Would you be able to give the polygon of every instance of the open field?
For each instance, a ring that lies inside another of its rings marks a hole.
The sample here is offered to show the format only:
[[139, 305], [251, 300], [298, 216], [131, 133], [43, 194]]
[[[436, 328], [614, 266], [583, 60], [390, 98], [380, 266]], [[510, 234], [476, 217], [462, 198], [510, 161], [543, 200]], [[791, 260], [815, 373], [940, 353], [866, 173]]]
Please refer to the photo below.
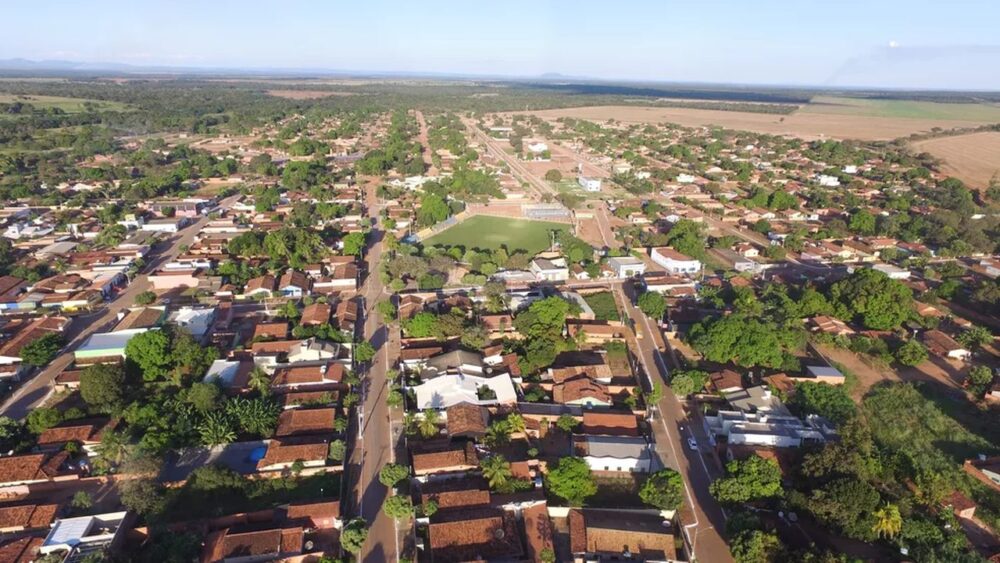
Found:
[[487, 249], [494, 249], [504, 246], [510, 251], [521, 249], [533, 255], [548, 248], [551, 243], [551, 230], [568, 230], [567, 224], [517, 219], [511, 219], [479, 215], [451, 227], [424, 241], [425, 246], [442, 245], [457, 245]]
[[709, 126], [715, 125], [731, 129], [792, 136], [808, 139], [831, 138], [839, 139], [888, 140], [928, 131], [935, 127], [945, 129], [970, 127], [993, 122], [989, 119], [950, 119], [895, 117], [831, 113], [818, 113], [813, 110], [801, 110], [789, 115], [691, 109], [625, 106], [590, 106], [529, 112], [544, 119], [567, 117], [590, 120], [601, 123], [613, 119], [623, 123], [675, 123], [686, 127]]
[[801, 106], [799, 112], [806, 113], [847, 115], [871, 117], [956, 120], [982, 122], [1000, 122], [1000, 106], [993, 104], [926, 102], [922, 101], [849, 98], [828, 96], [815, 96], [808, 104]]
[[286, 98], [296, 100], [306, 100], [319, 99], [334, 96], [349, 96], [355, 94], [348, 92], [342, 92], [318, 90], [268, 90], [267, 93], [272, 96]]
[[918, 152], [927, 152], [944, 161], [942, 172], [960, 179], [973, 187], [986, 188], [994, 174], [1000, 175], [1000, 132], [982, 132], [970, 134], [930, 139], [913, 143], [914, 150]]
[[86, 103], [95, 104], [98, 111], [124, 111], [128, 109], [127, 105], [117, 102], [90, 99], [34, 95], [19, 95], [0, 93], [0, 103], [11, 103], [20, 102], [31, 105], [38, 109], [58, 108], [68, 113], [78, 113], [83, 111]]

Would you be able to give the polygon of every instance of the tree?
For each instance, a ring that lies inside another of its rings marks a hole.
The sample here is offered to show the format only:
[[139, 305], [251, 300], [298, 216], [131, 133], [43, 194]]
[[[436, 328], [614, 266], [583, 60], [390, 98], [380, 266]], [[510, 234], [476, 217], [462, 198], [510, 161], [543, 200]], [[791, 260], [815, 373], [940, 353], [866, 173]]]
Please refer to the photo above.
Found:
[[249, 374], [248, 387], [258, 392], [260, 395], [265, 396], [270, 392], [271, 376], [261, 368], [256, 365]]
[[389, 300], [383, 300], [378, 303], [377, 309], [384, 322], [388, 323], [396, 320], [397, 314], [396, 306]]
[[26, 418], [26, 426], [29, 431], [34, 434], [40, 434], [46, 430], [55, 426], [63, 421], [63, 415], [59, 410], [49, 407], [37, 407], [30, 412]]
[[366, 237], [364, 233], [358, 232], [354, 232], [344, 236], [342, 240], [343, 246], [343, 254], [353, 256], [361, 256], [364, 250], [366, 243]]
[[422, 415], [417, 424], [418, 430], [422, 437], [427, 438], [431, 438], [438, 435], [439, 431], [438, 426], [440, 419], [440, 415], [437, 411], [428, 408], [422, 411]]
[[777, 535], [759, 530], [746, 530], [736, 535], [730, 542], [730, 550], [733, 557], [738, 563], [770, 563], [776, 560], [782, 549], [781, 543]]
[[902, 520], [898, 506], [891, 504], [887, 504], [874, 513], [875, 519], [873, 530], [878, 537], [894, 538], [901, 531], [902, 525]]
[[429, 312], [419, 312], [409, 319], [403, 322], [403, 328], [409, 336], [416, 338], [425, 338], [434, 335], [437, 331], [438, 316]]
[[394, 487], [400, 482], [408, 478], [410, 473], [408, 467], [398, 464], [392, 463], [388, 463], [380, 469], [379, 478], [380, 482], [387, 487]]
[[205, 413], [211, 410], [215, 407], [220, 395], [219, 387], [212, 383], [200, 382], [196, 382], [187, 390], [186, 401], [190, 404], [199, 412]]
[[138, 367], [144, 381], [154, 381], [166, 378], [172, 365], [170, 339], [164, 330], [150, 330], [131, 337], [126, 345], [125, 354], [128, 361]]
[[366, 363], [370, 361], [375, 357], [376, 351], [374, 347], [370, 342], [364, 341], [356, 342], [353, 350], [354, 354], [354, 360], [358, 363]]
[[643, 502], [655, 508], [663, 510], [677, 510], [683, 503], [683, 494], [684, 484], [681, 476], [677, 471], [667, 468], [659, 471], [649, 476], [640, 489], [639, 495]]
[[545, 480], [547, 489], [553, 494], [565, 500], [572, 505], [579, 506], [588, 498], [597, 492], [597, 487], [590, 468], [584, 459], [577, 457], [562, 457], [554, 465], [550, 465]]
[[46, 333], [40, 337], [24, 345], [20, 352], [21, 361], [26, 365], [37, 367], [45, 366], [57, 356], [64, 343], [61, 335], [56, 333]]
[[490, 488], [496, 490], [506, 485], [512, 475], [510, 463], [501, 455], [492, 455], [482, 460], [481, 467], [483, 475], [487, 480]]
[[742, 367], [755, 367], [759, 366], [779, 368], [784, 364], [786, 357], [782, 341], [789, 342], [794, 338], [792, 334], [772, 324], [753, 318], [748, 318], [738, 314], [734, 314], [711, 320], [707, 320], [697, 324], [691, 330], [689, 338], [695, 349], [704, 355], [707, 360], [722, 363], [734, 362]]
[[208, 413], [202, 421], [197, 427], [198, 432], [204, 445], [213, 446], [231, 443], [236, 440], [236, 432], [234, 431], [231, 419], [223, 413], [216, 411]]
[[135, 296], [135, 304], [144, 306], [151, 304], [155, 301], [157, 297], [155, 293], [151, 291], [144, 291]]
[[79, 510], [87, 510], [93, 506], [93, 499], [88, 491], [80, 490], [73, 495], [70, 505], [71, 504], [72, 508]]
[[573, 432], [576, 427], [580, 424], [580, 421], [574, 416], [567, 414], [563, 414], [557, 419], [556, 424], [557, 428], [568, 434]]
[[974, 326], [958, 335], [957, 340], [964, 346], [971, 350], [977, 350], [988, 344], [994, 340], [992, 333], [987, 328], [980, 326]]
[[544, 179], [550, 182], [560, 182], [563, 177], [561, 172], [557, 169], [550, 169], [544, 174]]
[[859, 209], [851, 214], [849, 221], [848, 228], [853, 232], [862, 235], [870, 235], [875, 233], [876, 225], [876, 221], [875, 216], [865, 209]]
[[845, 423], [857, 414], [857, 407], [846, 391], [842, 386], [834, 386], [826, 384], [806, 381], [797, 384], [795, 392], [790, 401], [790, 405], [798, 410], [803, 414], [817, 414], [830, 420], [839, 426]]
[[821, 523], [841, 530], [850, 537], [866, 541], [873, 540], [876, 536], [876, 519], [875, 514], [879, 508], [881, 501], [879, 493], [871, 484], [851, 478], [841, 478], [831, 482], [821, 488], [813, 490], [811, 495], [806, 501], [807, 508]]
[[913, 299], [911, 290], [899, 281], [890, 278], [882, 272], [869, 268], [863, 268], [856, 271], [849, 277], [833, 284], [830, 289], [830, 298], [834, 305], [836, 315], [843, 319], [861, 322], [867, 328], [877, 330], [891, 330], [897, 328], [911, 316]]
[[670, 382], [670, 386], [675, 394], [680, 397], [684, 397], [702, 391], [709, 378], [708, 373], [698, 370], [686, 370], [688, 371], [675, 372]]
[[125, 389], [125, 372], [121, 364], [95, 364], [84, 369], [80, 376], [80, 394], [84, 401], [91, 407], [104, 413], [116, 413], [121, 409], [124, 403]]
[[417, 210], [417, 223], [422, 227], [429, 227], [447, 218], [451, 215], [451, 210], [447, 203], [441, 196], [434, 194], [425, 194], [421, 199], [420, 206]]
[[368, 536], [368, 525], [364, 518], [356, 517], [344, 526], [341, 534], [340, 541], [343, 549], [352, 554], [357, 555], [361, 550]]
[[710, 486], [710, 493], [721, 502], [735, 504], [780, 497], [783, 493], [780, 468], [774, 460], [767, 459], [754, 455], [745, 460], [732, 460], [726, 466], [727, 476], [713, 482]]
[[993, 381], [994, 377], [992, 370], [988, 366], [978, 365], [970, 368], [966, 381], [966, 386], [973, 395], [980, 397], [989, 389]]
[[638, 305], [641, 311], [653, 319], [658, 321], [662, 319], [666, 311], [666, 302], [662, 294], [658, 292], [647, 291], [638, 297]]
[[896, 350], [895, 355], [897, 361], [904, 366], [916, 366], [928, 359], [927, 349], [919, 342], [915, 339], [911, 338]]
[[335, 462], [341, 462], [345, 459], [346, 453], [346, 445], [344, 441], [340, 439], [330, 442], [328, 453], [328, 458]]
[[413, 516], [415, 511], [412, 501], [408, 496], [400, 495], [395, 495], [386, 498], [383, 504], [383, 510], [387, 516], [397, 520], [406, 520]]
[[520, 313], [514, 320], [514, 324], [520, 334], [528, 339], [538, 339], [548, 342], [552, 342], [561, 339], [566, 318], [569, 312], [569, 304], [563, 298], [553, 296], [535, 301], [525, 310]]

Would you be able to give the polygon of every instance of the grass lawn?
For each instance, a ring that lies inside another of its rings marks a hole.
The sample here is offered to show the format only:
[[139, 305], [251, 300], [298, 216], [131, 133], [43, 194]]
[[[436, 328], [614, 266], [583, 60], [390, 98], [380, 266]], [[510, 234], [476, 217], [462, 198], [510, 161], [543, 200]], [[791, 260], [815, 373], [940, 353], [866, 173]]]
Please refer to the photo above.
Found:
[[504, 218], [478, 215], [451, 227], [424, 241], [425, 246], [443, 245], [448, 246], [462, 246], [466, 248], [494, 249], [505, 246], [509, 252], [521, 249], [533, 255], [548, 248], [551, 243], [551, 230], [568, 231], [568, 225], [559, 223]]
[[817, 96], [812, 99], [810, 104], [805, 105], [800, 111], [806, 113], [856, 115], [874, 117], [963, 120], [974, 121], [1000, 121], [1000, 107], [986, 104], [928, 102], [908, 100], [883, 100], [822, 96]]
[[593, 311], [597, 320], [608, 321], [616, 321], [620, 320], [620, 315], [617, 309], [614, 297], [610, 292], [601, 292], [584, 296], [585, 301]]
[[127, 105], [119, 102], [77, 98], [35, 95], [19, 95], [0, 93], [0, 103], [13, 103], [19, 101], [33, 106], [38, 109], [58, 108], [68, 113], [78, 113], [84, 111], [84, 104], [88, 102], [95, 104], [98, 111], [124, 111], [129, 109]]
[[586, 500], [586, 506], [624, 508], [646, 508], [637, 493], [648, 476], [644, 474], [633, 474], [624, 477], [599, 476], [595, 475], [594, 479], [598, 487], [597, 493]]

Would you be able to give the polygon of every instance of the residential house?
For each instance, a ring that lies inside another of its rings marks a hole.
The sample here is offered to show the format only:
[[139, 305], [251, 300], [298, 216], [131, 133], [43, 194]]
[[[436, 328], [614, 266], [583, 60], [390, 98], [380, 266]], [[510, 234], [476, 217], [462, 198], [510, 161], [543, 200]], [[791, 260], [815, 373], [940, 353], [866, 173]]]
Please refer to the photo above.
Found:
[[569, 279], [569, 271], [567, 267], [566, 260], [562, 258], [547, 259], [543, 258], [534, 258], [531, 263], [529, 269], [539, 281], [565, 281]]
[[205, 540], [200, 562], [205, 563], [236, 563], [286, 560], [304, 554], [305, 534], [302, 527], [289, 524], [249, 525], [230, 527], [211, 532]]
[[971, 360], [972, 352], [964, 347], [952, 337], [937, 329], [933, 329], [923, 333], [922, 338], [929, 351], [937, 355], [943, 357], [960, 360]]
[[614, 273], [614, 276], [619, 279], [624, 279], [644, 274], [646, 270], [646, 263], [643, 261], [633, 256], [609, 257], [606, 262], [608, 267], [610, 267]]
[[432, 478], [465, 473], [479, 468], [479, 458], [473, 443], [468, 441], [463, 444], [441, 443], [425, 443], [415, 447], [411, 447], [411, 458], [414, 475], [420, 482], [425, 482]]
[[311, 281], [305, 273], [295, 270], [287, 270], [281, 277], [277, 285], [277, 289], [283, 296], [297, 299], [302, 297], [311, 293]]
[[327, 438], [317, 437], [303, 437], [301, 438], [280, 438], [269, 440], [265, 456], [258, 461], [257, 468], [258, 472], [282, 471], [290, 468], [300, 462], [304, 469], [325, 467], [329, 451], [329, 444]]
[[655, 562], [669, 562], [677, 560], [677, 543], [670, 524], [660, 516], [613, 510], [588, 509], [570, 509], [567, 517], [571, 552], [577, 561], [633, 560]]
[[645, 438], [636, 436], [598, 435], [574, 435], [574, 451], [576, 455], [585, 459], [589, 467], [595, 471], [633, 473], [650, 473], [653, 463], [652, 448]]
[[695, 274], [701, 271], [702, 265], [700, 261], [689, 257], [669, 247], [659, 247], [650, 249], [650, 255], [653, 261], [662, 267], [668, 272], [672, 274]]

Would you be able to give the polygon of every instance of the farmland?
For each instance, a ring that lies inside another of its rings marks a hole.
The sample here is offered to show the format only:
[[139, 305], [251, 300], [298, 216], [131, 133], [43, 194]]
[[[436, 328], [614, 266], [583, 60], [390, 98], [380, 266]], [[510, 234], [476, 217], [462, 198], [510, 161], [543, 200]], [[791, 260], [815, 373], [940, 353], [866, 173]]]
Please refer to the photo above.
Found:
[[67, 113], [78, 113], [84, 111], [86, 104], [93, 104], [94, 109], [101, 111], [123, 111], [129, 107], [122, 103], [91, 99], [38, 95], [17, 95], [0, 93], [0, 104], [11, 104], [17, 102], [29, 104], [37, 109], [43, 110], [53, 108], [59, 109]]
[[567, 225], [557, 223], [486, 216], [475, 216], [424, 241], [427, 246], [439, 245], [471, 247], [486, 249], [495, 249], [505, 245], [509, 251], [522, 249], [533, 255], [549, 247], [551, 240], [551, 230], [567, 230]]
[[913, 143], [914, 151], [927, 152], [944, 161], [941, 168], [944, 173], [958, 178], [976, 188], [986, 188], [992, 177], [1000, 172], [1000, 132], [981, 132], [970, 134], [930, 139]]
[[[953, 105], [928, 102], [891, 101], [881, 105], [855, 106], [825, 105], [808, 105], [790, 115], [676, 108], [625, 106], [595, 106], [534, 111], [533, 114], [545, 119], [568, 117], [604, 122], [612, 119], [624, 123], [675, 123], [686, 127], [717, 126], [732, 129], [793, 136], [807, 139], [830, 138], [841, 139], [888, 140], [930, 130], [935, 127], [945, 129], [968, 127], [1000, 120], [1000, 110], [988, 105], [953, 104], [960, 107], [949, 112], [939, 107]], [[908, 117], [905, 113], [916, 114], [920, 108], [931, 117]], [[949, 115], [945, 119], [934, 115]], [[850, 100], [854, 102], [869, 100]]]

